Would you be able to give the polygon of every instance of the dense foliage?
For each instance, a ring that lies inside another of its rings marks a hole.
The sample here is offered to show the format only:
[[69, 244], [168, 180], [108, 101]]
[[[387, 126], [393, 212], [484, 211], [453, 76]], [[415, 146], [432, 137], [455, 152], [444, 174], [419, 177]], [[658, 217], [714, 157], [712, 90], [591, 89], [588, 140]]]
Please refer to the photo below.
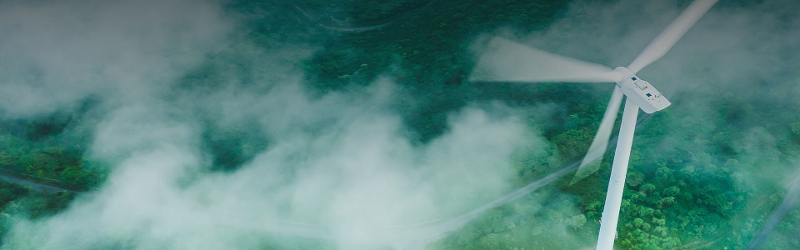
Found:
[[[580, 158], [591, 141], [603, 111], [609, 91], [586, 85], [572, 84], [554, 84], [470, 83], [465, 81], [473, 65], [473, 56], [467, 52], [470, 42], [483, 33], [493, 31], [501, 25], [525, 34], [547, 27], [566, 7], [569, 1], [518, 1], [508, 0], [452, 2], [413, 0], [377, 1], [308, 1], [287, 2], [242, 0], [228, 2], [227, 9], [248, 24], [232, 35], [234, 47], [209, 56], [204, 64], [184, 77], [178, 88], [216, 88], [213, 83], [231, 74], [251, 75], [255, 68], [239, 61], [247, 52], [237, 51], [236, 45], [251, 44], [266, 50], [295, 43], [306, 43], [321, 47], [301, 65], [309, 84], [318, 94], [368, 84], [379, 76], [388, 74], [420, 100], [403, 108], [404, 121], [413, 131], [418, 143], [424, 143], [446, 131], [447, 113], [473, 102], [500, 100], [512, 106], [527, 106], [540, 103], [554, 103], [562, 107], [545, 123], [536, 125], [553, 146], [543, 155], [519, 157], [516, 164], [517, 178], [509, 181], [521, 187]], [[764, 171], [791, 173], [791, 169], [771, 166], [798, 165], [794, 157], [800, 152], [800, 118], [796, 115], [770, 120], [770, 125], [742, 122], [764, 119], [761, 107], [727, 95], [712, 98], [711, 118], [675, 107], [647, 117], [636, 133], [615, 246], [624, 249], [742, 249], [753, 238], [770, 212], [782, 201], [782, 187], [765, 187], [749, 183], [743, 174]], [[0, 181], [0, 208], [7, 213], [22, 213], [34, 219], [54, 214], [66, 207], [76, 194], [102, 186], [109, 169], [85, 155], [93, 123], [89, 112], [37, 119], [4, 121], [0, 137], [0, 173], [12, 182]], [[593, 245], [599, 225], [613, 152], [605, 155], [600, 171], [574, 185], [569, 185], [569, 176], [542, 190], [488, 212], [461, 229], [446, 235], [428, 249], [575, 249]], [[212, 171], [232, 171], [269, 145], [260, 135], [225, 127], [207, 116], [202, 143], [213, 159]], [[796, 207], [779, 226], [768, 247], [778, 249], [800, 249], [797, 238], [800, 210]], [[333, 248], [323, 242], [305, 243], [264, 243], [267, 249]], [[749, 137], [754, 133], [767, 134], [776, 140], [763, 147], [735, 139]], [[333, 26], [348, 28], [385, 24], [389, 25], [361, 32], [350, 32], [329, 28]], [[682, 129], [681, 137], [664, 138], [664, 134]], [[714, 134], [711, 140], [698, 139], [700, 134]], [[253, 84], [255, 80], [243, 79], [244, 84]]]

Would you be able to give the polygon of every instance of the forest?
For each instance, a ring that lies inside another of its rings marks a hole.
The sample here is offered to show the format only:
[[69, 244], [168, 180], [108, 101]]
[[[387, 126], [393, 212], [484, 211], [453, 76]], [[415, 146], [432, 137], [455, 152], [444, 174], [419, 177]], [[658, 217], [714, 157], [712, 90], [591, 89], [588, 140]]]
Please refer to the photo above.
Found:
[[[660, 12], [660, 8], [680, 10], [692, 1], [665, 1], [649, 4], [622, 0], [566, 0], [552, 1], [472, 0], [457, 2], [429, 0], [340, 0], [334, 1], [228, 0], [210, 2], [234, 24], [224, 36], [227, 44], [190, 58], [199, 61], [173, 76], [168, 84], [154, 84], [156, 100], [172, 107], [163, 116], [176, 121], [192, 120], [191, 129], [200, 135], [187, 142], [199, 152], [201, 165], [182, 172], [170, 186], [181, 192], [197, 191], [200, 206], [212, 200], [201, 176], [220, 179], [247, 173], [250, 164], [271, 159], [263, 153], [281, 147], [285, 131], [305, 130], [310, 137], [327, 134], [326, 126], [340, 126], [339, 120], [320, 114], [291, 114], [309, 121], [301, 126], [280, 124], [281, 115], [245, 118], [231, 122], [218, 114], [244, 107], [216, 107], [214, 93], [276, 91], [283, 88], [263, 82], [282, 81], [291, 77], [272, 73], [278, 68], [300, 73], [298, 79], [310, 100], [325, 103], [341, 94], [345, 106], [372, 105], [361, 93], [388, 78], [399, 91], [385, 109], [395, 111], [402, 136], [412, 148], [432, 147], [457, 130], [453, 113], [472, 108], [507, 110], [523, 120], [524, 130], [542, 137], [540, 146], [513, 150], [501, 188], [464, 196], [465, 201], [436, 213], [419, 215], [425, 220], [455, 217], [492, 199], [533, 182], [582, 159], [595, 134], [612, 90], [611, 85], [572, 83], [543, 83], [539, 84], [472, 82], [467, 80], [475, 65], [475, 41], [497, 35], [519, 38], [547, 50], [608, 65], [629, 62], [660, 29], [637, 33], [637, 27], [664, 27], [677, 13], [653, 19], [651, 24], [620, 23], [618, 28], [604, 28], [624, 6], [642, 7], [642, 13], [634, 13], [627, 21]], [[665, 85], [673, 106], [654, 114], [641, 113], [634, 140], [615, 243], [616, 249], [747, 249], [779, 206], [792, 195], [789, 190], [800, 168], [800, 113], [794, 112], [800, 104], [800, 72], [788, 66], [800, 62], [800, 39], [775, 38], [800, 28], [789, 2], [736, 0], [719, 2], [698, 29], [719, 31], [690, 33], [673, 53], [640, 74], [656, 86]], [[0, 105], [0, 234], [4, 249], [60, 249], [31, 243], [48, 236], [36, 232], [70, 210], [120, 187], [121, 165], [141, 154], [97, 148], [108, 136], [100, 131], [116, 124], [107, 120], [119, 114], [111, 108], [121, 101], [91, 93], [68, 104], [21, 116]], [[573, 172], [513, 201], [490, 209], [454, 231], [442, 235], [423, 249], [587, 249], [595, 247], [614, 152], [610, 145], [597, 172], [570, 186]], [[213, 232], [247, 243], [241, 249], [390, 249], [397, 246], [351, 245], [299, 236], [234, 229]], [[800, 249], [800, 206], [792, 207], [763, 242], [762, 249]], [[112, 249], [147, 249], [189, 246], [138, 242], [140, 236], [119, 236], [118, 241], [93, 247]], [[727, 13], [741, 29], [759, 32], [728, 38]], [[293, 205], [276, 205], [275, 215], [290, 217]], [[279, 175], [298, 179], [304, 172], [278, 168]], [[289, 156], [293, 162], [311, 162], [314, 157], [302, 154]], [[183, 136], [181, 130], [156, 135], [168, 138]], [[641, 37], [638, 41], [617, 42], [616, 37]], [[0, 86], [14, 80], [0, 76]], [[370, 107], [352, 113], [372, 114]], [[784, 39], [772, 44], [761, 44], [768, 39]], [[145, 123], [135, 119], [124, 121], [134, 125]], [[209, 100], [197, 106], [192, 99]], [[319, 222], [321, 216], [301, 223]], [[321, 108], [333, 116], [341, 113]], [[116, 234], [137, 233], [120, 230]]]

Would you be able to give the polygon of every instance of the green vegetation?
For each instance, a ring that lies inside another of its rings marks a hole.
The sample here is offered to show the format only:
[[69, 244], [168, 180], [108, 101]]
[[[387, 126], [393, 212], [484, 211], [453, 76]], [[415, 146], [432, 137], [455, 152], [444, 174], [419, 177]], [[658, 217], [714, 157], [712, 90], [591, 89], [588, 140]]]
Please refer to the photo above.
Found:
[[68, 120], [55, 121], [49, 118], [24, 122], [16, 121], [9, 121], [2, 124], [4, 128], [0, 137], [0, 173], [10, 176], [32, 180], [39, 183], [57, 186], [64, 189], [78, 191], [86, 191], [98, 186], [104, 181], [106, 168], [103, 164], [84, 157], [85, 146], [87, 142], [82, 135], [77, 135], [77, 130], [72, 134], [65, 132], [72, 122]]
[[[464, 81], [471, 70], [473, 58], [468, 52], [470, 43], [480, 35], [505, 26], [523, 34], [545, 28], [562, 13], [569, 1], [520, 1], [506, 0], [453, 2], [412, 0], [380, 1], [298, 1], [299, 10], [293, 4], [242, 0], [229, 3], [228, 10], [242, 18], [247, 25], [234, 33], [231, 47], [208, 57], [202, 65], [184, 77], [174, 91], [179, 95], [183, 88], [202, 88], [211, 91], [222, 86], [213, 84], [233, 75], [251, 76], [260, 69], [239, 60], [250, 59], [248, 46], [269, 50], [300, 43], [319, 47], [309, 59], [296, 66], [304, 71], [307, 83], [319, 94], [368, 84], [381, 75], [390, 75], [416, 99], [401, 109], [405, 124], [412, 129], [416, 141], [423, 144], [446, 131], [447, 113], [474, 102], [500, 100], [512, 106], [554, 103], [561, 108], [545, 123], [536, 125], [553, 146], [543, 155], [518, 157], [516, 166], [517, 178], [508, 180], [518, 186], [529, 183], [581, 157], [591, 141], [604, 109], [609, 90], [583, 84], [553, 84], [471, 83]], [[800, 147], [800, 114], [763, 113], [782, 103], [779, 98], [754, 104], [729, 92], [710, 97], [682, 93], [685, 100], [705, 98], [710, 105], [701, 112], [678, 105], [650, 117], [636, 132], [616, 243], [621, 249], [743, 249], [785, 194], [780, 186], [758, 186], [758, 181], [775, 179], [792, 172]], [[575, 249], [592, 245], [597, 233], [613, 152], [608, 152], [599, 172], [570, 187], [568, 175], [550, 186], [516, 201], [492, 210], [455, 232], [430, 245], [429, 249]], [[94, 125], [88, 112], [68, 116], [42, 119], [4, 121], [0, 135], [0, 173], [22, 179], [78, 192], [89, 191], [102, 185], [109, 170], [104, 164], [87, 158], [85, 153], [92, 134], [81, 131]], [[205, 116], [203, 146], [213, 159], [212, 171], [233, 171], [269, 145], [263, 135], [222, 125]], [[43, 191], [31, 186], [0, 181], [0, 207], [7, 213], [20, 213], [34, 219], [49, 216], [65, 208], [74, 197], [75, 193]], [[779, 226], [766, 247], [773, 249], [799, 249], [800, 243], [795, 237], [800, 229], [800, 209], [795, 208]], [[358, 33], [340, 32], [317, 25], [363, 26], [391, 22], [387, 27]], [[265, 244], [265, 249], [334, 248], [326, 243]], [[255, 84], [256, 80], [243, 77], [240, 84]], [[703, 72], [692, 72], [703, 79]]]
[[107, 168], [103, 163], [84, 157], [84, 153], [87, 142], [86, 136], [76, 124], [81, 121], [86, 125], [92, 124], [90, 120], [73, 119], [80, 115], [59, 113], [48, 117], [28, 120], [12, 120], [0, 122], [0, 173], [3, 177], [0, 181], [0, 207], [4, 214], [0, 219], [0, 235], [5, 234], [9, 214], [35, 219], [41, 218], [56, 214], [67, 207], [77, 193], [90, 191], [99, 187], [105, 179]]
[[361, 26], [390, 21], [394, 18], [433, 1], [430, 0], [396, 0], [380, 1], [358, 0], [328, 1], [318, 0], [302, 0], [294, 4], [311, 20], [323, 24], [337, 26]]

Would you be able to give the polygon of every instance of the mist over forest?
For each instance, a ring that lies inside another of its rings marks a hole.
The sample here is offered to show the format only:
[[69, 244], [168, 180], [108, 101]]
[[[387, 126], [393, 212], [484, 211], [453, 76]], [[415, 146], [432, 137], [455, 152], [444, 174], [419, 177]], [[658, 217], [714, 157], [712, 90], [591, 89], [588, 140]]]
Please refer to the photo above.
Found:
[[[597, 172], [570, 186], [576, 167], [590, 146], [613, 89], [614, 83], [528, 83], [468, 81], [487, 42], [496, 36], [556, 54], [613, 67], [629, 64], [691, 1], [580, 0], [538, 1], [335, 0], [168, 0], [111, 1], [89, 0], [35, 1], [11, 0], [0, 3], [0, 249], [593, 249], [596, 243], [614, 149], [610, 145]], [[800, 2], [785, 0], [726, 0], [718, 3], [662, 58], [637, 74], [665, 94], [673, 106], [653, 114], [640, 113], [633, 145], [615, 243], [616, 249], [800, 249], [800, 112], [800, 18]]]

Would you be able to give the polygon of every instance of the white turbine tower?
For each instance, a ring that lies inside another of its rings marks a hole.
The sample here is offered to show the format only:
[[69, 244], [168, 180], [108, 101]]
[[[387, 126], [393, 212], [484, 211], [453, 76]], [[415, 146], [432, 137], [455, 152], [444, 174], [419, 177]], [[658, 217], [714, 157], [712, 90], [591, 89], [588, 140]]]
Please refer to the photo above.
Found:
[[681, 14], [639, 54], [629, 66], [612, 69], [605, 66], [552, 54], [501, 38], [492, 39], [482, 54], [470, 79], [472, 81], [535, 82], [617, 82], [596, 135], [575, 177], [574, 182], [596, 171], [608, 144], [609, 137], [620, 106], [623, 94], [627, 97], [619, 133], [606, 199], [602, 216], [602, 222], [598, 238], [597, 249], [612, 249], [615, 237], [625, 180], [639, 107], [647, 113], [653, 113], [668, 107], [671, 103], [649, 83], [636, 76], [637, 72], [660, 58], [715, 4], [718, 0], [696, 0]]

